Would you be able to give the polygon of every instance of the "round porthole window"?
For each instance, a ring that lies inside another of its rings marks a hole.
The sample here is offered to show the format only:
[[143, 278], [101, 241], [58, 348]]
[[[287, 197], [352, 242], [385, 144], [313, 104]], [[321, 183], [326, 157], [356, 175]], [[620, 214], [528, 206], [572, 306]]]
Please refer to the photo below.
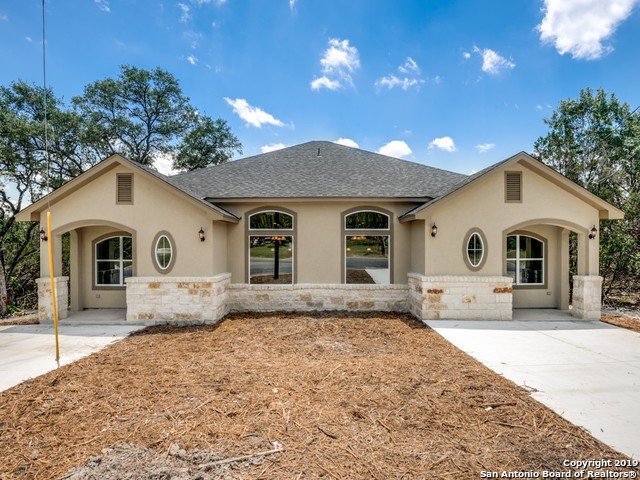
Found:
[[173, 238], [166, 232], [160, 232], [154, 240], [153, 249], [153, 255], [154, 265], [160, 273], [168, 273], [173, 266], [175, 259], [175, 248]]

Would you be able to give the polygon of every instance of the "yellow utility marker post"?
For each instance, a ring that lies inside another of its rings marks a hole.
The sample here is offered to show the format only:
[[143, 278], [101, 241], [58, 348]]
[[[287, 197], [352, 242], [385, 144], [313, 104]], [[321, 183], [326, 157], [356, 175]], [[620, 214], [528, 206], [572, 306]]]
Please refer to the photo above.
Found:
[[56, 351], [56, 361], [59, 368], [60, 365], [59, 343], [58, 332], [58, 313], [55, 280], [54, 271], [52, 246], [53, 238], [51, 232], [51, 216], [50, 211], [47, 211], [47, 220], [48, 252], [49, 268], [50, 274], [51, 290], [53, 313], [54, 330]]

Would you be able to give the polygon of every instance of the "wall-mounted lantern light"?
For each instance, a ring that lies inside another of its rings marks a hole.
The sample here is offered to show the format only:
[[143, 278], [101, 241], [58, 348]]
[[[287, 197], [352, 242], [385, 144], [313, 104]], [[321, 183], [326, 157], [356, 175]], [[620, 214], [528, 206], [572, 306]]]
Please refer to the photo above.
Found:
[[597, 233], [597, 229], [594, 225], [590, 231], [589, 235], [589, 239], [593, 239], [595, 238]]
[[44, 229], [42, 227], [39, 232], [41, 241], [45, 241], [44, 242], [48, 241], [48, 238]]
[[204, 242], [206, 237], [205, 236], [205, 232], [203, 228], [204, 227], [201, 227], [198, 233], [199, 237], [202, 242]]
[[438, 230], [438, 228], [435, 223], [432, 226], [431, 231], [431, 235], [432, 237], [436, 237]]

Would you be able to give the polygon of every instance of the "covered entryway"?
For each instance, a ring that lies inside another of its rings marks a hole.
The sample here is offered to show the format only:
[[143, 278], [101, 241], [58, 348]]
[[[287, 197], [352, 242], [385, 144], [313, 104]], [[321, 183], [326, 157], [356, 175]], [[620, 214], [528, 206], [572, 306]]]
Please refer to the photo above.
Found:
[[[57, 276], [64, 272], [69, 276], [69, 310], [71, 314], [88, 309], [113, 309], [122, 310], [126, 309], [126, 292], [125, 279], [134, 275], [136, 270], [136, 231], [128, 226], [113, 222], [97, 220], [78, 222], [62, 226], [54, 231], [54, 270]], [[48, 264], [41, 264], [41, 276], [45, 278], [48, 274]]]
[[[551, 308], [566, 311], [570, 308], [570, 271], [571, 267], [570, 236], [573, 231], [576, 238], [575, 253], [577, 260], [577, 279], [598, 275], [598, 256], [599, 242], [597, 231], [593, 232], [585, 226], [559, 219], [535, 219], [512, 226], [503, 231], [503, 274], [513, 279], [513, 309], [532, 308]], [[582, 298], [581, 293], [577, 292], [576, 298]], [[574, 290], [577, 285], [574, 279]]]

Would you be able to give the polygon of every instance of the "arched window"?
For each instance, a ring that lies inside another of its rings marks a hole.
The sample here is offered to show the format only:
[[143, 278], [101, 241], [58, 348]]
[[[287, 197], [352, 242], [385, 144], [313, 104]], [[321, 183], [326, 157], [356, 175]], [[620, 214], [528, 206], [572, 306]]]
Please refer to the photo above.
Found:
[[465, 238], [465, 242], [463, 248], [463, 258], [468, 268], [473, 271], [480, 270], [484, 264], [486, 257], [486, 250], [487, 250], [485, 237], [483, 233], [480, 229], [474, 228], [468, 232]]
[[132, 236], [111, 236], [95, 242], [94, 258], [95, 256], [95, 286], [112, 287], [125, 285], [125, 278], [132, 277], [133, 259]]
[[391, 284], [391, 265], [390, 261], [391, 237], [391, 215], [385, 212], [376, 210], [363, 209], [345, 213], [343, 222], [344, 230], [344, 281], [348, 284]]
[[507, 275], [512, 277], [514, 285], [545, 285], [545, 250], [543, 241], [528, 235], [515, 234], [507, 236], [506, 243], [506, 263]]
[[279, 210], [262, 210], [248, 215], [248, 280], [250, 284], [294, 284], [294, 256], [295, 222], [294, 214]]

